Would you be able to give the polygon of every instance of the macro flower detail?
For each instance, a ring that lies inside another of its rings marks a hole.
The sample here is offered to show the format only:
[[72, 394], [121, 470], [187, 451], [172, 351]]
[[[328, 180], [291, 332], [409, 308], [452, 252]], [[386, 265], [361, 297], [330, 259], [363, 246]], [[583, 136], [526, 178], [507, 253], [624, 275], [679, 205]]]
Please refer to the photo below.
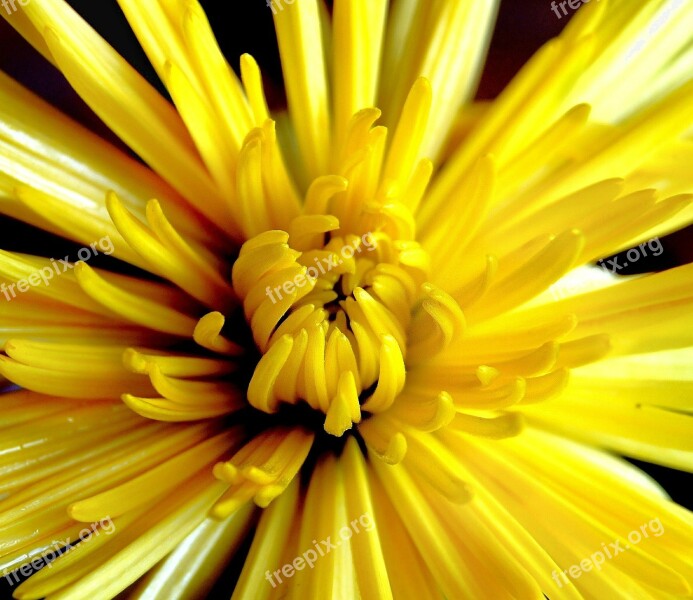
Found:
[[[494, 102], [473, 101], [497, 10], [496, 0], [349, 0], [267, 3], [275, 23], [288, 106], [270, 110], [258, 62], [244, 53], [237, 74], [225, 59], [197, 0], [117, 1], [172, 100], [165, 99], [62, 0], [29, 0], [4, 18], [49, 61], [132, 152], [130, 156], [67, 117], [0, 72], [0, 213], [82, 245], [77, 260], [0, 250], [0, 301], [0, 566], [17, 599], [199, 598], [221, 590], [234, 598], [516, 598], [525, 599], [681, 598], [693, 595], [693, 516], [620, 455], [686, 471], [693, 470], [691, 403], [693, 265], [623, 279], [590, 265], [621, 250], [638, 247], [692, 222], [693, 6], [678, 0], [603, 0], [582, 6], [561, 35], [542, 47]], [[567, 281], [566, 293], [557, 298], [551, 287]]]

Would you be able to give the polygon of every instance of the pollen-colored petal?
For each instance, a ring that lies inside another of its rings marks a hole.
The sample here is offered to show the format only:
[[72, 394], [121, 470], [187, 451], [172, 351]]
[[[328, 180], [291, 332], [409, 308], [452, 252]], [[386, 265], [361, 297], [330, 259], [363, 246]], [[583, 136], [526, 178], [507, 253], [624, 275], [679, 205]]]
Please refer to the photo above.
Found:
[[434, 103], [432, 109], [432, 121], [423, 146], [425, 156], [435, 158], [453, 122], [452, 116], [458, 111], [463, 102], [474, 94], [485, 52], [489, 41], [487, 24], [496, 17], [497, 3], [492, 0], [470, 4], [451, 2], [436, 2], [431, 5], [425, 1], [404, 2], [394, 6], [391, 26], [385, 48], [383, 78], [381, 83], [379, 105], [385, 108], [391, 120], [399, 117], [399, 112], [411, 81], [420, 75], [429, 79], [434, 92]]
[[77, 502], [68, 508], [68, 512], [73, 519], [87, 523], [96, 522], [107, 517], [115, 518], [148, 503], [152, 500], [171, 491], [177, 484], [175, 476], [184, 473], [192, 475], [206, 466], [227, 449], [232, 442], [235, 432], [230, 431], [218, 435], [200, 444], [120, 486], [112, 488], [108, 491]]
[[100, 398], [112, 399], [117, 398], [123, 389], [130, 388], [144, 394], [151, 392], [152, 388], [144, 381], [127, 373], [123, 367], [121, 372], [116, 362], [111, 368], [99, 370], [88, 370], [85, 364], [79, 372], [58, 369], [32, 365], [30, 359], [28, 365], [4, 356], [0, 356], [0, 374], [24, 388], [47, 394], [54, 394], [68, 398], [96, 399]]
[[339, 377], [338, 389], [335, 397], [331, 399], [329, 407], [326, 412], [325, 424], [324, 425], [325, 431], [333, 435], [339, 436], [343, 435], [346, 430], [351, 429], [353, 423], [358, 423], [361, 419], [361, 414], [358, 399], [358, 393], [355, 384], [353, 374], [347, 371]]
[[[375, 461], [374, 467], [378, 477], [390, 498], [394, 507], [406, 529], [419, 550], [422, 560], [436, 579], [437, 583], [447, 596], [456, 597], [474, 596], [482, 591], [473, 589], [477, 581], [468, 568], [467, 563], [462, 558], [446, 528], [422, 495], [421, 489], [402, 466], [391, 467]], [[407, 502], [397, 501], [402, 498], [416, 499], [416, 502]], [[435, 529], [435, 535], [431, 536], [426, 533]], [[451, 567], [454, 561], [456, 568]], [[452, 576], [453, 571], [456, 575]]]
[[[209, 506], [220, 493], [220, 485], [209, 485], [209, 474], [194, 479], [186, 490], [178, 494], [173, 494], [165, 502], [156, 524], [147, 528], [149, 535], [141, 535], [141, 529], [144, 524], [141, 519], [111, 542], [115, 547], [109, 549], [108, 559], [104, 561], [100, 553], [94, 553], [71, 566], [74, 570], [78, 569], [78, 578], [64, 595], [68, 598], [77, 598], [98, 593], [112, 594], [122, 581], [117, 576], [130, 560], [136, 560], [138, 568], [129, 571], [126, 579], [130, 583], [134, 582], [171, 551], [204, 520]], [[105, 586], [100, 577], [94, 575], [98, 573], [109, 574], [109, 584]], [[73, 576], [68, 566], [62, 576], [73, 580]], [[85, 566], [91, 570], [84, 572]]]
[[202, 347], [224, 355], [230, 355], [235, 356], [242, 353], [242, 348], [224, 337], [221, 333], [225, 323], [225, 318], [220, 312], [210, 312], [201, 318], [195, 326], [192, 336], [195, 342]]
[[[592, 7], [566, 29], [566, 35], [574, 37], [587, 34], [591, 29], [599, 40], [598, 51], [589, 67], [575, 83], [570, 98], [581, 97], [595, 104], [599, 121], [613, 121], [621, 119], [637, 107], [665, 93], [680, 83], [676, 76], [685, 65], [690, 65], [692, 56], [690, 47], [686, 45], [686, 35], [693, 16], [687, 3], [676, 0], [637, 5], [632, 11], [624, 11], [617, 6], [608, 6], [603, 9]], [[631, 103], [619, 103], [615, 101], [615, 90], [624, 97], [634, 99]], [[607, 11], [614, 13], [612, 18], [607, 18]]]
[[358, 111], [375, 105], [378, 80], [378, 67], [381, 55], [387, 6], [387, 2], [380, 0], [373, 2], [359, 0], [355, 2], [339, 0], [335, 3], [333, 16], [334, 70], [334, 120], [337, 131], [336, 140], [338, 145], [343, 137], [351, 116]]
[[405, 365], [400, 347], [392, 336], [383, 335], [380, 350], [380, 369], [377, 386], [372, 396], [363, 404], [363, 409], [372, 412], [381, 412], [390, 407], [403, 389], [405, 382]]
[[[262, 514], [251, 546], [242, 571], [234, 589], [233, 596], [234, 600], [248, 600], [257, 598], [258, 586], [265, 578], [265, 573], [269, 566], [275, 565], [280, 568], [283, 564], [280, 559], [283, 549], [289, 540], [290, 526], [298, 508], [299, 496], [299, 486], [297, 480], [266, 510]], [[271, 589], [269, 581], [266, 586]]]
[[236, 149], [229, 146], [227, 140], [215, 126], [215, 119], [210, 106], [195, 88], [194, 83], [187, 78], [185, 73], [176, 63], [167, 61], [164, 66], [162, 77], [168, 88], [179, 112], [185, 123], [199, 153], [219, 190], [226, 196], [233, 198], [234, 179], [233, 172], [229, 167], [236, 155]]
[[207, 256], [204, 252], [197, 253], [195, 248], [182, 239], [177, 231], [171, 226], [155, 201], [149, 203], [146, 211], [150, 227], [146, 226], [134, 217], [123, 205], [115, 194], [109, 193], [107, 200], [108, 211], [120, 233], [139, 255], [145, 259], [153, 271], [163, 275], [196, 298], [215, 308], [228, 308], [234, 299], [232, 290], [212, 268], [201, 268], [198, 263]]
[[[105, 209], [105, 192], [113, 189], [128, 207], [138, 214], [142, 214], [145, 199], [159, 198], [171, 218], [181, 230], [197, 239], [202, 236], [216, 248], [220, 240], [218, 231], [210, 222], [203, 233], [192, 215], [198, 214], [168, 185], [151, 171], [66, 117], [0, 72], [0, 93], [2, 100], [2, 139], [7, 155], [3, 155], [0, 172], [0, 185], [9, 189], [0, 206], [3, 212], [86, 244], [100, 239], [113, 228]], [[118, 236], [114, 234], [111, 238], [118, 251], [128, 251], [119, 247]], [[23, 132], [20, 137], [12, 134], [19, 129]], [[40, 218], [45, 212], [50, 218]]]
[[303, 180], [307, 174], [311, 179], [325, 172], [328, 158], [330, 123], [325, 53], [323, 48], [319, 10], [317, 0], [304, 0], [295, 4], [291, 10], [273, 10], [283, 69], [285, 75], [287, 93], [292, 120], [295, 124], [298, 142], [305, 165], [306, 173], [301, 175]]
[[[253, 504], [247, 504], [221, 523], [208, 518], [199, 526], [174, 550], [136, 584], [135, 589], [130, 592], [133, 599], [143, 599], [154, 593], [165, 594], [172, 599], [183, 600], [190, 595], [211, 590], [215, 580], [222, 575], [225, 566], [240, 548], [246, 537], [255, 523]], [[199, 569], [191, 569], [184, 572], [179, 568], [180, 564], [199, 565]]]
[[195, 327], [195, 320], [191, 317], [152, 301], [144, 301], [137, 295], [107, 281], [85, 263], [78, 263], [75, 267], [75, 275], [80, 286], [86, 294], [126, 320], [167, 333], [182, 335], [191, 335]]
[[122, 353], [123, 364], [132, 371], [139, 373], [146, 374], [155, 366], [165, 375], [179, 377], [223, 376], [235, 371], [238, 367], [232, 363], [218, 359], [201, 358], [194, 356], [183, 355], [171, 352], [145, 349], [129, 348]]
[[[192, 63], [188, 75], [197, 79], [204, 88], [206, 95], [214, 107], [223, 131], [236, 149], [240, 148], [243, 139], [253, 125], [250, 106], [243, 94], [240, 82], [224, 58], [205, 15], [198, 2], [193, 0], [185, 3], [185, 8], [182, 18], [182, 34], [186, 47], [181, 55]], [[178, 17], [179, 4], [172, 8], [174, 22]], [[166, 43], [165, 36], [160, 36], [160, 42]], [[177, 64], [186, 64], [178, 61]]]
[[[178, 190], [191, 199], [202, 192], [211, 199], [218, 197], [196, 154], [180, 119], [172, 108], [66, 4], [55, 0], [21, 8], [30, 20], [34, 28], [43, 36], [52, 56], [68, 79], [102, 118], [139, 154], [158, 171], [165, 174]], [[220, 215], [220, 203], [211, 203], [202, 208], [209, 216]], [[159, 149], [163, 141], [168, 151], [163, 154]], [[80, 31], [79, 45], [73, 35], [75, 31]], [[110, 73], [108, 80], [102, 77], [101, 73]]]
[[403, 107], [402, 112], [392, 143], [392, 147], [384, 173], [384, 177], [393, 181], [401, 187], [405, 185], [411, 175], [414, 166], [421, 157], [421, 146], [426, 131], [431, 108], [432, 94], [430, 82], [423, 77], [418, 79], [412, 88]]

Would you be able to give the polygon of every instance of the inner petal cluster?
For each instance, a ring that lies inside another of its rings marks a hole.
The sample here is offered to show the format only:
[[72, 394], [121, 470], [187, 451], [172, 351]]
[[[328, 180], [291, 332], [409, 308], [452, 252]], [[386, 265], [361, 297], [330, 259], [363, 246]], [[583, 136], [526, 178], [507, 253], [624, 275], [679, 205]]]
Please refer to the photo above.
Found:
[[248, 389], [248, 401], [257, 409], [270, 413], [277, 411], [281, 402], [296, 404], [304, 400], [311, 408], [325, 413], [324, 429], [338, 437], [369, 413], [382, 412], [391, 406], [404, 387], [408, 346], [413, 315], [421, 295], [420, 274], [398, 262], [399, 251], [386, 233], [341, 234], [324, 230], [337, 224], [335, 216], [307, 216], [296, 218], [290, 232], [266, 231], [245, 243], [233, 268], [233, 287], [242, 299], [245, 315], [252, 330], [255, 343], [262, 353]]

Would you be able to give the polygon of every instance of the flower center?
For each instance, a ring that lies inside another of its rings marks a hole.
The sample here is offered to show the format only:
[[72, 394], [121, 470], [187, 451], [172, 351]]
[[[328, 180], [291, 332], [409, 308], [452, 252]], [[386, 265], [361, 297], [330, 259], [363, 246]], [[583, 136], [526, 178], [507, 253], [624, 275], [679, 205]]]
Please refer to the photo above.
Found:
[[266, 231], [245, 243], [233, 268], [233, 286], [243, 301], [245, 314], [262, 357], [256, 367], [248, 389], [248, 400], [253, 407], [268, 413], [275, 413], [282, 402], [293, 404], [304, 402], [314, 409], [325, 413], [324, 429], [331, 434], [339, 437], [368, 413], [383, 412], [392, 405], [404, 386], [408, 345], [416, 307], [421, 298], [422, 271], [401, 262], [402, 247], [383, 231], [348, 234], [331, 231], [338, 222], [334, 216], [310, 215], [295, 218], [290, 232]]
[[[232, 270], [233, 289], [242, 302], [245, 314], [261, 356], [248, 387], [247, 398], [253, 408], [275, 414], [283, 403], [295, 405], [302, 403], [324, 414], [324, 431], [338, 437], [368, 416], [390, 410], [405, 386], [407, 370], [445, 348], [465, 321], [459, 307], [451, 297], [429, 283], [430, 259], [417, 240], [412, 210], [420, 203], [432, 171], [431, 161], [417, 159], [430, 103], [430, 85], [422, 78], [412, 88], [391, 145], [387, 152], [387, 128], [374, 125], [381, 111], [367, 107], [354, 115], [332, 160], [332, 174], [315, 177], [301, 203], [281, 168], [263, 172], [258, 144], [272, 144], [276, 141], [270, 130], [249, 135], [243, 150], [239, 178], [243, 179], [242, 189], [255, 190], [243, 204], [248, 215], [243, 224], [246, 239]], [[295, 202], [281, 202], [283, 231], [271, 227], [277, 220], [269, 213], [260, 190], [282, 190], [281, 198], [294, 197]], [[383, 449], [390, 443], [383, 437]]]

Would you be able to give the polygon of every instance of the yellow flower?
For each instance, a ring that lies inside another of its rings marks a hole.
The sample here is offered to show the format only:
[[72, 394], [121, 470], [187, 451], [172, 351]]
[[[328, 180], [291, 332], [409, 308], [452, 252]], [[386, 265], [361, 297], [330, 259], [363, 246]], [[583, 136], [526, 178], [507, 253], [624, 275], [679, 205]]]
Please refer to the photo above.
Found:
[[[286, 85], [288, 113], [269, 113], [257, 62], [242, 55], [239, 80], [222, 57], [204, 13], [195, 0], [118, 1], [176, 107], [168, 103], [62, 0], [30, 0], [3, 17], [59, 69], [86, 102], [147, 167], [82, 128], [7, 77], [0, 74], [0, 211], [78, 243], [77, 259], [0, 252], [0, 375], [16, 386], [0, 397], [0, 565], [17, 598], [112, 598], [129, 586], [128, 598], [203, 598], [231, 562], [239, 572], [224, 590], [235, 598], [415, 598], [482, 599], [675, 598], [693, 593], [692, 516], [617, 454], [692, 471], [693, 266], [619, 280], [588, 264], [624, 248], [655, 251], [658, 236], [691, 222], [693, 93], [693, 3], [677, 0], [604, 0], [582, 7], [561, 36], [542, 47], [495, 102], [472, 103], [496, 10], [495, 0], [335, 0], [331, 15], [319, 0], [271, 0]], [[91, 262], [103, 253], [140, 268], [123, 274]], [[58, 547], [80, 543], [17, 587], [16, 567], [25, 577], [56, 557]]]

